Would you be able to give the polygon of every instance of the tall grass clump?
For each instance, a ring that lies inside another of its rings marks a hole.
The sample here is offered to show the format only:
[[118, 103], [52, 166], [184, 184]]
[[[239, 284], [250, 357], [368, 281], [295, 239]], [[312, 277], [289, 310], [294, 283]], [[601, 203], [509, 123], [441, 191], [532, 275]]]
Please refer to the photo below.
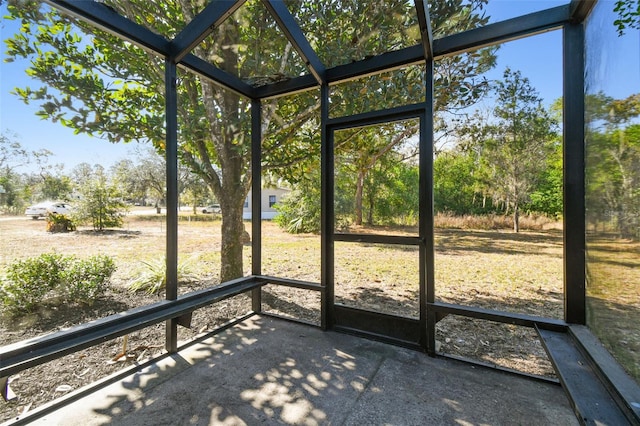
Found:
[[[139, 277], [130, 282], [128, 286], [131, 292], [145, 292], [149, 294], [157, 294], [166, 288], [166, 260], [164, 257], [148, 262], [142, 262], [145, 268]], [[195, 282], [199, 280], [198, 276], [191, 272], [191, 261], [178, 262], [177, 269], [178, 281], [183, 283], [190, 282]]]

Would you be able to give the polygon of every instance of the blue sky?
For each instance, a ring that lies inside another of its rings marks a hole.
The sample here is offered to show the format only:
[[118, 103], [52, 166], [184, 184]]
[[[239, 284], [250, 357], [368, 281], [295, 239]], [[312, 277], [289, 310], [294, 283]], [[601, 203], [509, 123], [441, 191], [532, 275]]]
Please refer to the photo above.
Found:
[[[81, 135], [74, 135], [73, 131], [59, 124], [39, 119], [35, 114], [38, 108], [34, 105], [25, 105], [9, 92], [16, 86], [30, 85], [24, 73], [25, 63], [4, 63], [5, 47], [3, 43], [2, 48], [2, 62], [0, 66], [0, 132], [8, 136], [18, 135], [15, 139], [30, 150], [47, 149], [55, 153], [50, 163], [64, 163], [67, 171], [80, 162], [99, 163], [107, 166], [131, 153], [133, 144], [112, 144], [106, 141]], [[554, 31], [529, 38], [503, 44], [499, 52], [498, 66], [487, 75], [492, 79], [500, 79], [506, 65], [522, 72], [539, 92], [547, 105], [562, 95], [561, 55], [562, 47], [562, 35], [560, 31]], [[495, 22], [526, 13], [562, 4], [564, 0], [491, 0], [486, 12], [492, 16], [491, 22]], [[3, 20], [0, 29], [2, 41], [10, 36], [18, 29], [15, 21]], [[6, 15], [6, 4], [0, 7], [0, 15]], [[639, 68], [635, 68], [635, 79]]]
[[[30, 150], [46, 149], [54, 153], [49, 162], [51, 164], [64, 163], [66, 171], [70, 171], [73, 166], [83, 162], [91, 164], [101, 164], [107, 167], [119, 160], [128, 156], [134, 148], [135, 143], [123, 144], [114, 144], [98, 138], [84, 135], [75, 135], [71, 129], [65, 127], [60, 124], [41, 119], [35, 115], [38, 109], [35, 104], [27, 105], [10, 93], [16, 86], [22, 87], [30, 85], [37, 87], [39, 82], [30, 83], [30, 79], [25, 75], [26, 61], [10, 63], [5, 63], [6, 51], [4, 40], [17, 32], [20, 23], [4, 19], [0, 25], [0, 34], [3, 41], [1, 46], [0, 81], [0, 132], [14, 140], [18, 141], [22, 146]], [[7, 14], [6, 3], [0, 6], [0, 14], [3, 18]]]

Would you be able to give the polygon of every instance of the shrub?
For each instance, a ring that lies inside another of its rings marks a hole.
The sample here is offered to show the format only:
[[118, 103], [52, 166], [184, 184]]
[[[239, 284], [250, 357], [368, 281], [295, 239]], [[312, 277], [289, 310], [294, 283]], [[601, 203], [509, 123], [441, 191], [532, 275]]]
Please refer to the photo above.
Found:
[[319, 194], [314, 193], [314, 191], [295, 190], [275, 206], [279, 214], [273, 219], [277, 224], [291, 234], [308, 233], [316, 233], [320, 231], [321, 217], [319, 198]]
[[9, 265], [5, 279], [0, 290], [0, 299], [4, 308], [13, 313], [24, 311], [32, 311], [52, 291], [60, 284], [60, 274], [70, 259], [62, 255], [45, 253], [37, 257], [17, 261]]
[[104, 292], [109, 279], [115, 269], [115, 264], [111, 258], [103, 255], [90, 257], [84, 261], [73, 256], [65, 256], [57, 254], [46, 253], [37, 257], [16, 261], [9, 265], [6, 276], [0, 283], [0, 306], [6, 311], [13, 315], [25, 312], [30, 312], [46, 300], [57, 298], [62, 302], [91, 303]]
[[65, 215], [61, 214], [53, 213], [49, 213], [46, 218], [47, 222], [47, 232], [67, 232], [76, 230], [76, 226], [73, 220]]
[[84, 260], [77, 259], [70, 263], [67, 269], [62, 272], [59, 293], [65, 301], [79, 303], [92, 304], [97, 298], [103, 294], [107, 287], [108, 281], [112, 274], [116, 270], [115, 264], [110, 257], [103, 255], [97, 255]]

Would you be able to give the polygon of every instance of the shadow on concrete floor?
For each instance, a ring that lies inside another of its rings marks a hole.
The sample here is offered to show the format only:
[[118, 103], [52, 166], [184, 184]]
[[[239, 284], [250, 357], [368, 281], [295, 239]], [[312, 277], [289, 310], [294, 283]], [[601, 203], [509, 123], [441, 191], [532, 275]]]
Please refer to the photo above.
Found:
[[330, 424], [351, 425], [379, 424], [400, 425], [573, 425], [578, 423], [560, 386], [451, 360], [431, 358], [421, 353], [381, 343], [267, 317], [255, 316], [220, 333], [37, 420], [35, 424], [58, 425], [227, 425], [281, 424], [302, 425]]

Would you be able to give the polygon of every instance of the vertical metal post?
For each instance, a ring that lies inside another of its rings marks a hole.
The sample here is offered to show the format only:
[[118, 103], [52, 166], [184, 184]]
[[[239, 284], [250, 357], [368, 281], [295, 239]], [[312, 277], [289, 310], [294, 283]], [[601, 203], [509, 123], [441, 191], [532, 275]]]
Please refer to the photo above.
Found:
[[[262, 245], [261, 220], [261, 170], [262, 116], [262, 107], [260, 99], [253, 99], [251, 106], [251, 118], [252, 122], [251, 133], [251, 162], [252, 184], [252, 195], [251, 199], [252, 209], [252, 275], [262, 275], [261, 262]], [[262, 292], [261, 288], [252, 290], [252, 310], [257, 313], [261, 312], [261, 298]]]
[[426, 86], [425, 114], [421, 121], [420, 134], [420, 161], [419, 165], [420, 187], [420, 227], [419, 232], [423, 243], [420, 248], [420, 322], [421, 328], [420, 345], [426, 350], [429, 355], [435, 355], [435, 334], [436, 316], [434, 310], [427, 310], [427, 303], [435, 303], [434, 252], [434, 223], [433, 200], [433, 85], [434, 64], [432, 59], [427, 59], [425, 76]]
[[585, 136], [584, 101], [584, 26], [580, 24], [566, 24], [563, 29], [563, 121], [564, 145], [563, 150], [564, 172], [563, 180], [564, 186], [564, 269], [565, 321], [574, 324], [586, 324], [586, 294], [585, 225], [585, 176], [584, 143]]
[[334, 285], [334, 243], [333, 239], [334, 223], [334, 168], [333, 135], [329, 133], [328, 125], [329, 115], [329, 88], [327, 84], [322, 84], [321, 89], [321, 207], [321, 284], [325, 287], [321, 299], [321, 326], [324, 331], [333, 327]]
[[[168, 57], [165, 63], [166, 141], [165, 153], [166, 157], [166, 238], [166, 300], [173, 300], [177, 299], [177, 284], [178, 240], [178, 159], [177, 154], [178, 150], [177, 93], [177, 65]], [[177, 318], [166, 320], [166, 350], [171, 353], [177, 351]]]

